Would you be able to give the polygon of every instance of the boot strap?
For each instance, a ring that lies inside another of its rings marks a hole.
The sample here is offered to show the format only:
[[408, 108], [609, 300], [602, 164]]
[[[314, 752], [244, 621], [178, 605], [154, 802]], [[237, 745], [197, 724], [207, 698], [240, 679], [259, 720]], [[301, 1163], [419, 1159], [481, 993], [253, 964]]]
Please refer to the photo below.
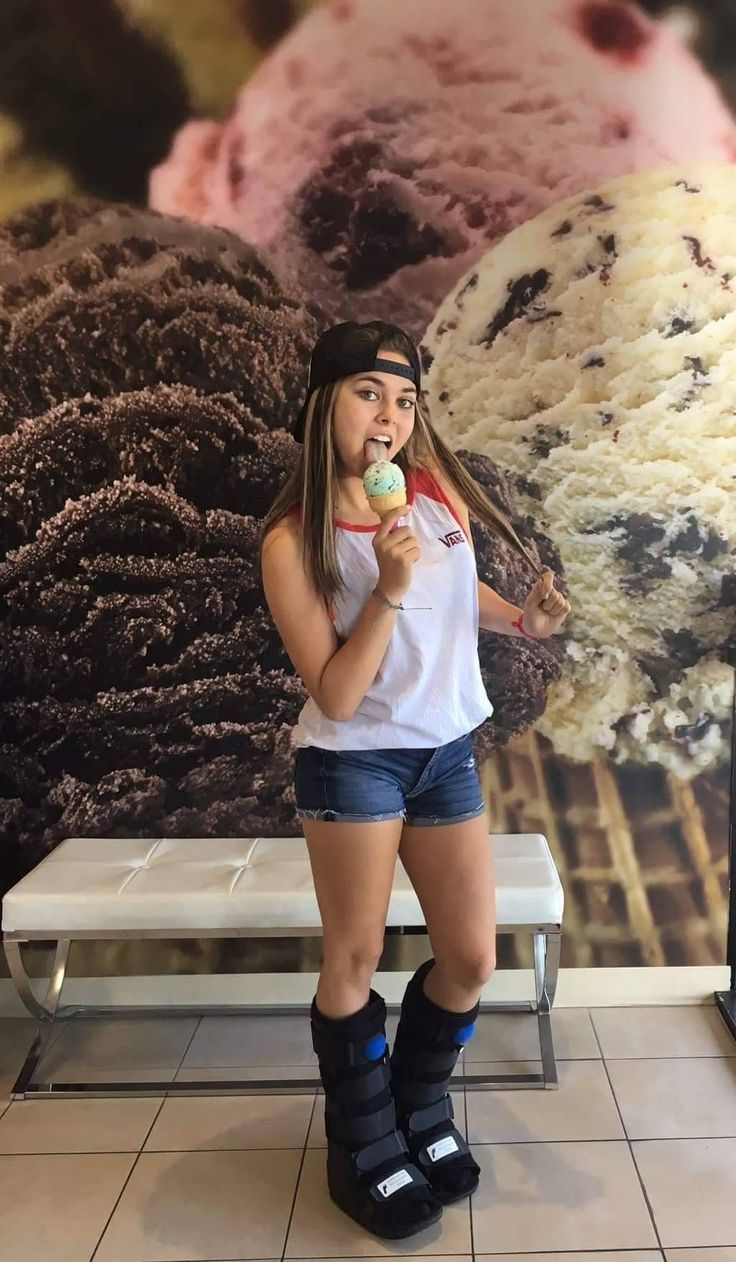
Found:
[[408, 1146], [402, 1133], [396, 1129], [361, 1148], [355, 1153], [353, 1159], [358, 1172], [363, 1173], [372, 1170], [384, 1162], [398, 1156], [403, 1157], [408, 1155]]
[[436, 1103], [438, 1091], [447, 1092], [449, 1084], [449, 1080], [442, 1082], [426, 1082], [421, 1080], [405, 1079], [397, 1079], [394, 1091], [395, 1098], [398, 1109], [403, 1113], [409, 1110], [420, 1110]]
[[409, 1115], [406, 1125], [409, 1134], [413, 1136], [421, 1133], [445, 1121], [453, 1122], [454, 1116], [454, 1109], [452, 1099], [448, 1093], [443, 1098], [423, 1108], [416, 1110]]
[[377, 1096], [385, 1090], [390, 1080], [390, 1070], [382, 1061], [366, 1074], [358, 1076], [352, 1075], [333, 1084], [325, 1095], [325, 1113], [340, 1112], [344, 1100], [351, 1109], [354, 1104], [361, 1104]]
[[[409, 1154], [406, 1141], [400, 1131], [395, 1131], [382, 1137], [354, 1154], [353, 1159], [358, 1175], [367, 1175], [378, 1167], [382, 1166], [398, 1157], [405, 1157]], [[429, 1188], [429, 1183], [425, 1176], [413, 1163], [405, 1162], [389, 1173], [385, 1172], [371, 1182], [369, 1193], [379, 1204], [397, 1193], [410, 1188]]]
[[448, 1095], [425, 1108], [413, 1112], [407, 1120], [406, 1126], [408, 1134], [415, 1142], [412, 1146], [412, 1151], [416, 1146], [417, 1136], [446, 1122], [450, 1124], [441, 1128], [440, 1132], [435, 1134], [419, 1149], [415, 1158], [420, 1166], [430, 1170], [434, 1169], [444, 1161], [457, 1158], [460, 1154], [470, 1154], [470, 1147], [453, 1123], [454, 1111], [452, 1098]]
[[408, 1046], [402, 1045], [396, 1045], [395, 1059], [400, 1073], [403, 1059], [411, 1063], [412, 1075], [419, 1076], [425, 1074], [444, 1074], [448, 1076], [452, 1073], [461, 1050], [460, 1045], [455, 1045], [450, 1048], [431, 1048], [418, 1040], [412, 1040]]
[[418, 1152], [416, 1158], [419, 1165], [426, 1169], [433, 1170], [446, 1161], [456, 1160], [458, 1156], [470, 1154], [470, 1149], [467, 1143], [456, 1127], [450, 1126], [437, 1135], [433, 1136]]
[[379, 1110], [363, 1116], [341, 1116], [326, 1112], [326, 1123], [329, 1127], [328, 1138], [347, 1148], [359, 1147], [362, 1153], [366, 1148], [370, 1149], [373, 1143], [387, 1136], [387, 1132], [393, 1132], [396, 1125], [395, 1103], [392, 1101]]
[[374, 1180], [370, 1187], [370, 1196], [382, 1203], [397, 1192], [405, 1193], [407, 1189], [430, 1188], [427, 1178], [415, 1165], [407, 1163], [385, 1177]]
[[[336, 1038], [331, 1032], [312, 1022], [312, 1045], [320, 1063], [326, 1065], [331, 1073], [338, 1073], [370, 1063], [375, 1063], [385, 1056], [387, 1049], [387, 1044], [384, 1031], [380, 1031], [369, 1037], [351, 1038]], [[378, 1042], [382, 1037], [384, 1046], [379, 1055], [375, 1055]], [[373, 1044], [370, 1057], [364, 1053], [369, 1044]]]

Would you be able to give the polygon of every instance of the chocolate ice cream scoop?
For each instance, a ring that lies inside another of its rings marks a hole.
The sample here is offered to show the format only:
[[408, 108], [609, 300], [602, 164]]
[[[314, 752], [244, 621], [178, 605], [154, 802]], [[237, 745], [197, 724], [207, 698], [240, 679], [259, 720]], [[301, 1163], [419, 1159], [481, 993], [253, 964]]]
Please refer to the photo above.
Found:
[[133, 209], [96, 203], [52, 203], [25, 211], [0, 228], [0, 350], [4, 367], [0, 387], [0, 747], [0, 834], [6, 840], [1, 882], [18, 877], [65, 835], [243, 835], [293, 830], [289, 735], [303, 698], [263, 604], [258, 571], [260, 522], [296, 458], [297, 448], [286, 431], [306, 376], [310, 348], [321, 327], [319, 314], [282, 289], [256, 251], [229, 234]]
[[[291, 731], [305, 698], [264, 604], [259, 577], [260, 532], [264, 516], [299, 454], [287, 429], [303, 392], [310, 349], [321, 326], [321, 315], [281, 288], [256, 251], [228, 233], [127, 208], [95, 203], [56, 203], [29, 209], [0, 228], [0, 607], [0, 833], [5, 842], [0, 876], [6, 886], [68, 834], [143, 836], [287, 835], [298, 831], [293, 811]], [[547, 684], [560, 672], [556, 645], [482, 638], [482, 661], [497, 711], [480, 738], [484, 749], [524, 729], [544, 708]], [[522, 600], [530, 582], [527, 567], [489, 534], [476, 532], [480, 571], [510, 599]], [[469, 457], [468, 467], [507, 512], [508, 490], [488, 459]], [[556, 565], [543, 538], [538, 539], [541, 557]]]
[[91, 201], [47, 203], [28, 208], [0, 226], [0, 287], [3, 376], [0, 391], [0, 433], [14, 428], [22, 418], [37, 415], [66, 399], [105, 396], [158, 384], [187, 384], [201, 392], [230, 391], [270, 428], [292, 424], [295, 399], [303, 392], [306, 363], [320, 324], [320, 313], [297, 296], [285, 293], [258, 252], [225, 230], [209, 229], [140, 209]]

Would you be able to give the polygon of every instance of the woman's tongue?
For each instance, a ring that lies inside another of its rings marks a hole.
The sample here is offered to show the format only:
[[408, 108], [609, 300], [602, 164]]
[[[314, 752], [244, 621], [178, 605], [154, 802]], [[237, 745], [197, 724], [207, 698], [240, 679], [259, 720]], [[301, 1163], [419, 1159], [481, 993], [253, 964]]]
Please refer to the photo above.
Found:
[[364, 447], [365, 453], [369, 464], [381, 461], [387, 459], [388, 445], [379, 440], [374, 439], [370, 439], [365, 442]]

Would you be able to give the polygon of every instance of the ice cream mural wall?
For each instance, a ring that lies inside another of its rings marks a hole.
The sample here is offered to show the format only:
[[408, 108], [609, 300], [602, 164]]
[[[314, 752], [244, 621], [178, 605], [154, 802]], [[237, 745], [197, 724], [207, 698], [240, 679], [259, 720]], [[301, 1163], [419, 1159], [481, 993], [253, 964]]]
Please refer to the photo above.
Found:
[[[217, 0], [204, 33], [192, 0], [171, 4], [100, 0], [74, 48], [81, 83], [88, 54], [103, 58], [109, 30], [122, 30], [121, 56], [146, 67], [136, 114], [117, 96], [120, 161], [112, 179], [109, 156], [82, 145], [74, 94], [47, 80], [57, 111], [54, 130], [22, 82], [44, 80], [44, 21], [54, 39], [53, 5], [29, 41], [9, 27], [1, 57], [14, 59], [0, 111], [0, 164], [8, 175], [0, 237], [0, 827], [3, 888], [67, 835], [285, 835], [297, 831], [291, 796], [290, 730], [304, 698], [264, 608], [257, 569], [259, 524], [297, 455], [289, 430], [303, 399], [310, 346], [319, 330], [341, 317], [394, 319], [421, 341], [432, 420], [541, 561], [559, 573], [576, 611], [563, 636], [539, 644], [482, 634], [481, 662], [495, 715], [477, 735], [492, 828], [546, 833], [568, 895], [564, 964], [720, 963], [726, 922], [728, 769], [733, 678], [722, 652], [736, 632], [736, 350], [736, 122], [717, 86], [671, 27], [626, 0], [329, 0], [276, 5]], [[519, 605], [532, 581], [524, 562], [482, 527], [474, 532], [481, 578]], [[367, 490], [384, 504], [404, 491], [378, 448]], [[136, 150], [135, 121], [144, 111], [161, 124]]]

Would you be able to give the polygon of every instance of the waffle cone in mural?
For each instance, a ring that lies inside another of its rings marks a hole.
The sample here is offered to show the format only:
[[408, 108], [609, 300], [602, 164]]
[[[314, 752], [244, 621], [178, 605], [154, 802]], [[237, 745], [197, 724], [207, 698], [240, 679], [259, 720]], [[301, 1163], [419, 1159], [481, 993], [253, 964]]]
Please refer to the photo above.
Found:
[[[482, 782], [494, 832], [542, 832], [547, 838], [565, 890], [563, 967], [710, 964], [722, 963], [727, 920], [728, 882], [728, 771], [726, 767], [684, 781], [656, 765], [618, 764], [603, 756], [588, 762], [577, 762], [555, 753], [548, 739], [531, 730], [508, 745], [495, 749], [482, 766]], [[531, 967], [531, 945], [514, 942], [509, 956], [502, 941], [502, 964]]]

